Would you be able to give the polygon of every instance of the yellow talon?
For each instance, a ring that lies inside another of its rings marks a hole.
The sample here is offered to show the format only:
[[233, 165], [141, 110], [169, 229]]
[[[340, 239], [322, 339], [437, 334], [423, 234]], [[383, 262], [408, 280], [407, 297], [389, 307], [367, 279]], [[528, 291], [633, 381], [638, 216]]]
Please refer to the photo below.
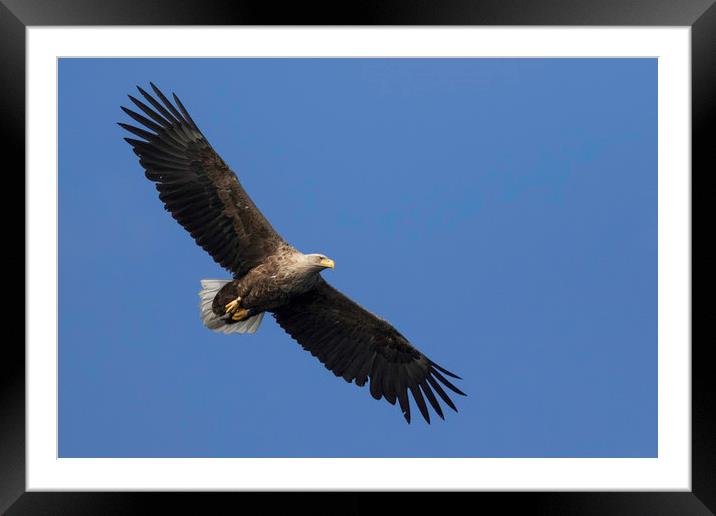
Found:
[[233, 314], [231, 318], [233, 321], [240, 321], [246, 318], [248, 314], [248, 310], [243, 308], [242, 308], [233, 313]]
[[232, 313], [236, 311], [239, 307], [239, 303], [241, 298], [237, 298], [237, 299], [232, 301], [226, 305], [225, 304], [226, 313]]

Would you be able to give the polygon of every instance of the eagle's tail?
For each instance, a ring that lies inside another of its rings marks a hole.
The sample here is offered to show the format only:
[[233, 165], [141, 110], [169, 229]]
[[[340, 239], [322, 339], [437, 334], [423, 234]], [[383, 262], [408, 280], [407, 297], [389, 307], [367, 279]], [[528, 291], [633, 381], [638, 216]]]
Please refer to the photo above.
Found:
[[259, 327], [263, 317], [263, 312], [238, 322], [227, 322], [224, 316], [215, 315], [212, 309], [212, 305], [214, 298], [221, 288], [232, 280], [201, 279], [202, 290], [198, 293], [201, 299], [200, 306], [201, 317], [205, 326], [213, 331], [227, 333], [255, 333]]

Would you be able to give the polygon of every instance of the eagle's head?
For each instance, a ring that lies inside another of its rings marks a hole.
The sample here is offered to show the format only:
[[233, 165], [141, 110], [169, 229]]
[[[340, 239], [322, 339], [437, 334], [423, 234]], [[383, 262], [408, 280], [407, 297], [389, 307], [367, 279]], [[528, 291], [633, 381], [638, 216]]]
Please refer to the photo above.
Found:
[[322, 254], [308, 254], [304, 255], [307, 260], [307, 264], [313, 269], [319, 271], [328, 268], [334, 269], [336, 263], [331, 259]]

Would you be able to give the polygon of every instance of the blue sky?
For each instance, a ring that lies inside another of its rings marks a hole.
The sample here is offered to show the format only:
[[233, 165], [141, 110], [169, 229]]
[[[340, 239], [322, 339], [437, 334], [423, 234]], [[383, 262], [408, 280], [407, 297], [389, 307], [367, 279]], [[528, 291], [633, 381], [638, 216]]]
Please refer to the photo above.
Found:
[[[657, 61], [653, 59], [167, 59], [61, 59], [59, 66], [59, 445], [61, 457], [641, 457], [657, 455]], [[397, 408], [334, 376], [267, 317], [256, 336], [227, 336], [206, 331], [199, 318], [197, 294], [201, 278], [229, 277], [164, 210], [115, 121], [128, 121], [119, 108], [136, 86], [151, 82], [178, 95], [213, 146], [232, 167], [255, 202], [287, 240], [303, 252], [321, 252], [335, 259], [337, 267], [323, 276], [368, 309], [385, 317], [430, 358], [465, 378], [457, 384], [470, 396], [456, 398], [460, 412], [428, 425], [417, 417], [407, 426]]]

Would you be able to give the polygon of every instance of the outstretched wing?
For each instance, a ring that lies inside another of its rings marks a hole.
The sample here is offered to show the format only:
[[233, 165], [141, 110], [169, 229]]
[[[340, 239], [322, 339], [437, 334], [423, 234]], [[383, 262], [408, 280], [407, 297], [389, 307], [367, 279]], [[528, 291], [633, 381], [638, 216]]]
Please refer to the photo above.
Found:
[[209, 144], [176, 95], [172, 95], [177, 106], [170, 102], [155, 85], [151, 84], [157, 99], [138, 86], [139, 92], [152, 107], [130, 95], [130, 99], [145, 116], [122, 106], [123, 111], [144, 128], [122, 123], [118, 125], [142, 139], [125, 138], [139, 157], [147, 178], [154, 182], [165, 208], [220, 265], [240, 276], [275, 252], [283, 241], [244, 190], [235, 174]]
[[437, 365], [415, 348], [389, 323], [369, 312], [320, 279], [317, 286], [274, 312], [274, 317], [282, 328], [337, 376], [362, 387], [370, 378], [370, 393], [376, 399], [384, 398], [393, 405], [397, 400], [406, 420], [410, 423], [410, 406], [407, 392], [411, 391], [414, 401], [428, 424], [430, 420], [425, 398], [439, 416], [444, 419], [443, 413], [435, 393], [456, 412], [456, 407], [445, 391], [443, 386], [460, 395], [465, 394], [443, 376], [459, 377]]

